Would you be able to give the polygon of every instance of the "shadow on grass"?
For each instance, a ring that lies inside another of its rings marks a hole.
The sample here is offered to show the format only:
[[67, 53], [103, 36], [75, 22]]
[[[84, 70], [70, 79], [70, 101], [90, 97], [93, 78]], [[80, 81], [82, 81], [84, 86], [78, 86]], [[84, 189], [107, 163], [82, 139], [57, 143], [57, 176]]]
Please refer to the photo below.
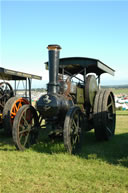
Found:
[[6, 136], [6, 135], [2, 129], [0, 129], [0, 151], [14, 151], [14, 144], [12, 138], [12, 136]]
[[[80, 151], [75, 153], [75, 155], [81, 157], [81, 158], [90, 160], [91, 159], [97, 159], [105, 161], [111, 164], [117, 165], [121, 165], [125, 167], [128, 167], [128, 133], [118, 134], [115, 135], [111, 140], [107, 141], [102, 141], [100, 142], [96, 141], [95, 137], [94, 132], [89, 132], [85, 134], [84, 142], [82, 143]], [[58, 137], [53, 139], [47, 138], [46, 137], [44, 141], [40, 136], [39, 142], [31, 147], [32, 151], [36, 151], [37, 152], [50, 154], [57, 153], [66, 153], [66, 152], [63, 141], [63, 137], [59, 138]], [[6, 137], [2, 131], [0, 131], [0, 150], [3, 151], [15, 151], [16, 149], [14, 146], [13, 142], [12, 137]]]
[[[125, 167], [128, 167], [128, 133], [122, 134], [116, 134], [111, 140], [107, 141], [102, 141], [100, 142], [96, 141], [95, 136], [93, 132], [87, 132], [85, 138], [84, 143], [82, 143], [80, 151], [75, 153], [75, 155], [81, 157], [81, 158], [90, 160], [91, 159], [99, 159], [107, 162], [111, 164], [117, 165], [121, 165]], [[46, 153], [50, 154], [55, 153], [66, 153], [63, 142], [63, 141], [62, 137], [61, 139], [55, 139], [51, 141], [50, 139], [43, 142], [40, 142], [32, 147], [33, 150], [42, 153]]]
[[128, 133], [121, 134], [117, 134], [112, 138], [108, 141], [96, 141], [94, 134], [94, 133], [91, 132], [86, 135], [86, 140], [83, 146], [79, 155], [81, 157], [87, 159], [100, 159], [107, 162], [111, 164], [115, 164], [115, 165], [119, 164], [125, 167], [128, 167]]
[[66, 149], [64, 148], [63, 137], [49, 138], [50, 137], [45, 138], [47, 137], [44, 138], [44, 136], [42, 139], [40, 138], [37, 144], [33, 145], [32, 148], [35, 152], [36, 151], [40, 153], [46, 153], [50, 154], [57, 153], [62, 153], [66, 152]]

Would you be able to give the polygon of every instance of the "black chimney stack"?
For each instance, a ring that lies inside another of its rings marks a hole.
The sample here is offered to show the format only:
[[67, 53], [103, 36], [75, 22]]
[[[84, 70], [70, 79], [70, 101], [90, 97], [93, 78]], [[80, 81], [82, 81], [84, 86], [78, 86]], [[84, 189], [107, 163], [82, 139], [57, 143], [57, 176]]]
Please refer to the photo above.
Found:
[[61, 47], [58, 45], [48, 45], [49, 57], [48, 65], [49, 69], [49, 78], [48, 89], [48, 93], [58, 93], [59, 86], [58, 84], [58, 80], [59, 64], [59, 55]]

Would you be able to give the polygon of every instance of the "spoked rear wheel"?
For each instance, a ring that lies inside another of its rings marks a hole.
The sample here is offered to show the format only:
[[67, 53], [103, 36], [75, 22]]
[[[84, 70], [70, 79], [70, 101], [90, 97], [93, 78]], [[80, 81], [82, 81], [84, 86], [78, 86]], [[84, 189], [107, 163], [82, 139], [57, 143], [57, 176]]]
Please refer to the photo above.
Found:
[[6, 102], [3, 112], [3, 121], [4, 131], [6, 135], [11, 135], [12, 131], [13, 122], [16, 115], [19, 110], [23, 105], [28, 104], [29, 104], [29, 101], [27, 99], [20, 97], [12, 97]]
[[35, 109], [30, 105], [25, 105], [21, 107], [17, 113], [13, 123], [12, 136], [13, 134], [13, 140], [17, 149], [22, 151], [26, 149], [24, 148], [29, 148], [31, 145], [36, 143], [36, 140], [38, 136], [38, 129], [39, 127], [38, 116]]
[[115, 123], [116, 119], [115, 108], [115, 103], [114, 96], [112, 92], [113, 91], [107, 90], [100, 90], [97, 94], [95, 98], [94, 107], [94, 125], [96, 138], [99, 140], [107, 140], [114, 135], [115, 131]]
[[78, 150], [79, 152], [80, 145], [80, 141], [82, 137], [83, 132], [84, 120], [84, 116], [79, 107], [71, 107], [69, 111], [67, 113], [64, 124], [64, 129], [63, 133], [64, 139], [64, 143], [65, 147], [70, 154], [73, 153], [77, 153]]

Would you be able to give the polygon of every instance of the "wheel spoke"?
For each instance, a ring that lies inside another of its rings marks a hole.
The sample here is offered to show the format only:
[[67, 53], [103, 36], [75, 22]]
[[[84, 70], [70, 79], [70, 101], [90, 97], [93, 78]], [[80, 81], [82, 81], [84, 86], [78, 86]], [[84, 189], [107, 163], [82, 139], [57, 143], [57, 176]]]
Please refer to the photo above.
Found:
[[15, 116], [17, 114], [13, 112], [10, 112], [12, 113], [10, 114]]
[[77, 141], [78, 137], [76, 134], [74, 137], [73, 135], [73, 141], [72, 145], [75, 145]]
[[25, 126], [20, 124], [19, 127], [19, 133], [25, 130], [27, 128]]
[[76, 130], [77, 126], [74, 119], [72, 121], [75, 128]]
[[36, 129], [35, 125], [31, 126], [31, 125], [28, 126], [30, 127], [26, 129], [26, 128], [23, 130], [18, 133], [20, 134], [33, 131]]
[[17, 104], [15, 104], [14, 108], [16, 113], [18, 110]]
[[78, 131], [80, 120], [79, 113], [78, 115], [77, 118], [77, 129]]
[[27, 127], [28, 125], [28, 123], [26, 119], [26, 115], [22, 115], [24, 116], [22, 117], [24, 121], [24, 122], [26, 125]]
[[115, 102], [111, 94], [110, 95], [112, 103], [112, 108], [113, 114], [115, 111], [115, 105], [114, 107]]
[[112, 135], [112, 132], [107, 126], [106, 128], [110, 135], [111, 133]]
[[29, 129], [25, 129], [19, 132], [19, 134], [21, 134], [26, 133], [31, 131], [31, 129], [27, 128]]
[[19, 135], [20, 142], [21, 142], [23, 135]]
[[22, 105], [21, 100], [18, 105], [18, 111], [19, 109]]
[[108, 105], [107, 106], [108, 110], [112, 105], [113, 107], [113, 103], [112, 102]]
[[25, 140], [23, 146], [24, 144], [24, 148], [28, 140], [29, 135], [29, 131], [25, 137]]
[[41, 125], [43, 118], [41, 115], [39, 118], [39, 125]]

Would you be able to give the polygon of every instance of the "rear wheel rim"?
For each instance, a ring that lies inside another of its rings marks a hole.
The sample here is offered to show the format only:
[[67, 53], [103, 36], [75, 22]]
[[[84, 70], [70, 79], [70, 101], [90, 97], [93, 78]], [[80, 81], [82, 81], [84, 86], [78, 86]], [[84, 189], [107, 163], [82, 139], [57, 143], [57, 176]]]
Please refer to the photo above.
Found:
[[106, 132], [108, 136], [108, 137], [113, 135], [114, 134], [115, 124], [115, 107], [113, 98], [111, 92], [108, 96], [107, 102], [107, 106], [106, 109], [107, 107], [106, 122]]
[[107, 90], [100, 90], [97, 94], [95, 98], [94, 109], [94, 125], [96, 138], [99, 140], [107, 140], [112, 136], [114, 135], [115, 129], [115, 122], [116, 118], [115, 107], [115, 103], [114, 96], [112, 92], [113, 91]]

